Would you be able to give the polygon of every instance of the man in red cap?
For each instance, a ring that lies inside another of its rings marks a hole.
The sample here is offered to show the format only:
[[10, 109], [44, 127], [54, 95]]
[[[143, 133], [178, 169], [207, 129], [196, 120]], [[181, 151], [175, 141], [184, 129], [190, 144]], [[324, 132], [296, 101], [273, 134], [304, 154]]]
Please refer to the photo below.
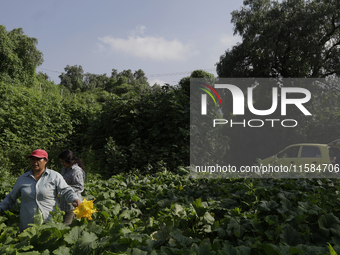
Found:
[[[4, 211], [10, 209], [16, 202], [17, 198], [21, 195], [20, 222], [20, 232], [27, 228], [29, 223], [40, 223], [48, 221], [51, 216], [49, 212], [54, 210], [54, 209], [57, 204], [57, 195], [61, 196], [69, 203], [76, 207], [81, 203], [73, 189], [67, 184], [62, 176], [57, 172], [46, 167], [48, 161], [48, 154], [45, 150], [37, 149], [30, 154], [27, 158], [30, 158], [31, 171], [25, 173], [18, 178], [12, 190], [0, 204], [0, 210]], [[35, 222], [34, 219], [40, 219], [40, 222]]]

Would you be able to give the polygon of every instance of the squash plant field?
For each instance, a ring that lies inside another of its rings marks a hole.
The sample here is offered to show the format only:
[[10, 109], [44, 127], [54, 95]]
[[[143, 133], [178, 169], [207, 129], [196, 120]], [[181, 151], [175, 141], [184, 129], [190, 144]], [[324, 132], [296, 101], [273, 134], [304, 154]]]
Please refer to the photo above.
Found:
[[[61, 213], [55, 213], [51, 222], [40, 226], [34, 225], [20, 234], [18, 227], [18, 204], [10, 211], [5, 212], [0, 218], [0, 254], [134, 254], [227, 254], [239, 255], [256, 254], [309, 254], [330, 254], [330, 247], [334, 248], [333, 254], [340, 253], [340, 214], [339, 181], [334, 179], [194, 179], [183, 169], [177, 174], [164, 171], [152, 176], [118, 175], [105, 180], [98, 176], [92, 175], [87, 177], [86, 188], [83, 194], [87, 200], [95, 199], [94, 205], [98, 212], [92, 215], [93, 221], [74, 220], [74, 226], [68, 227], [61, 223]], [[13, 177], [6, 181], [1, 179], [0, 190], [0, 198], [3, 199], [6, 193], [10, 191], [15, 180]]]

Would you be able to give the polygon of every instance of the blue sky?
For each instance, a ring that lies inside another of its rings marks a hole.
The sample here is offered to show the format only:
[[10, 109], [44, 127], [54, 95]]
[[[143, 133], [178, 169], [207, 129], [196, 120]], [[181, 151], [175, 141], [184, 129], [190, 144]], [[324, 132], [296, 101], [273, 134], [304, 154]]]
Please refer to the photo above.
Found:
[[37, 38], [38, 42], [37, 48], [44, 54], [44, 63], [36, 70], [47, 73], [54, 82], [61, 82], [58, 77], [67, 65], [81, 65], [85, 72], [110, 75], [113, 68], [119, 71], [128, 69], [135, 70], [142, 69], [146, 74], [151, 85], [157, 82], [161, 85], [165, 82], [174, 85], [182, 78], [190, 75], [191, 71], [198, 69], [205, 69], [216, 75], [215, 64], [226, 50], [242, 40], [237, 36], [233, 36], [233, 26], [230, 13], [241, 8], [243, 0], [236, 0], [232, 1], [220, 0], [205, 1], [199, 0], [173, 1], [152, 0], [148, 1], [118, 1], [110, 0], [89, 1], [39, 0], [31, 1], [23, 0], [13, 1], [1, 0], [0, 5], [0, 23], [6, 27], [7, 31], [21, 27], [26, 35]]

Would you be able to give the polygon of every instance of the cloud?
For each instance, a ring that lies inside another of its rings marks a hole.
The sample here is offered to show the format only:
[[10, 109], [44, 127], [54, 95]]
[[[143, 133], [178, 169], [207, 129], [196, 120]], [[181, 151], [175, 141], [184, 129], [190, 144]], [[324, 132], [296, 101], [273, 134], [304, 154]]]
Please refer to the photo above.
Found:
[[137, 34], [143, 35], [145, 30], [146, 30], [146, 27], [142, 25], [137, 25], [135, 29], [129, 32], [130, 36], [134, 36], [139, 35]]
[[94, 53], [101, 52], [103, 52], [105, 50], [105, 46], [104, 45], [100, 43], [96, 43], [97, 46], [95, 50], [94, 49]]
[[160, 85], [161, 86], [162, 86], [166, 83], [168, 83], [164, 81], [159, 79], [153, 79], [149, 81], [150, 86], [152, 86], [156, 83]]
[[142, 58], [147, 58], [155, 60], [184, 60], [193, 55], [196, 55], [198, 52], [194, 50], [192, 44], [185, 44], [180, 41], [176, 39], [171, 40], [167, 40], [162, 37], [144, 36], [135, 35], [136, 33], [143, 34], [146, 27], [139, 25], [136, 32], [130, 32], [130, 36], [128, 36], [128, 39], [119, 38], [115, 38], [111, 36], [100, 37], [99, 39], [101, 43], [109, 46], [112, 51], [119, 51], [123, 52]]

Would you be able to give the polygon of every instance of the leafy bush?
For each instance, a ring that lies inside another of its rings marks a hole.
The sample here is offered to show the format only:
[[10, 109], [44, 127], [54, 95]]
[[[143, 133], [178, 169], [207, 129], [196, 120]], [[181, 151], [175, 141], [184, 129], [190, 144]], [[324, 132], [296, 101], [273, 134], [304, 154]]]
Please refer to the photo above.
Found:
[[27, 164], [26, 157], [33, 150], [38, 148], [47, 149], [58, 144], [62, 147], [69, 134], [73, 132], [70, 116], [65, 110], [59, 98], [55, 98], [51, 100], [38, 91], [21, 86], [14, 87], [0, 82], [0, 99], [1, 103], [0, 114], [0, 144], [2, 157], [10, 161], [8, 168], [16, 172], [25, 168]]
[[151, 94], [146, 94], [126, 99], [116, 96], [105, 102], [101, 113], [95, 121], [93, 125], [89, 136], [94, 150], [102, 150], [105, 154], [105, 160], [109, 165], [109, 172], [114, 173], [125, 172], [133, 170], [137, 170], [141, 172], [155, 172], [160, 163], [165, 165], [170, 171], [174, 170], [180, 165], [189, 165], [189, 98], [181, 89], [168, 86], [164, 86], [162, 90]]

